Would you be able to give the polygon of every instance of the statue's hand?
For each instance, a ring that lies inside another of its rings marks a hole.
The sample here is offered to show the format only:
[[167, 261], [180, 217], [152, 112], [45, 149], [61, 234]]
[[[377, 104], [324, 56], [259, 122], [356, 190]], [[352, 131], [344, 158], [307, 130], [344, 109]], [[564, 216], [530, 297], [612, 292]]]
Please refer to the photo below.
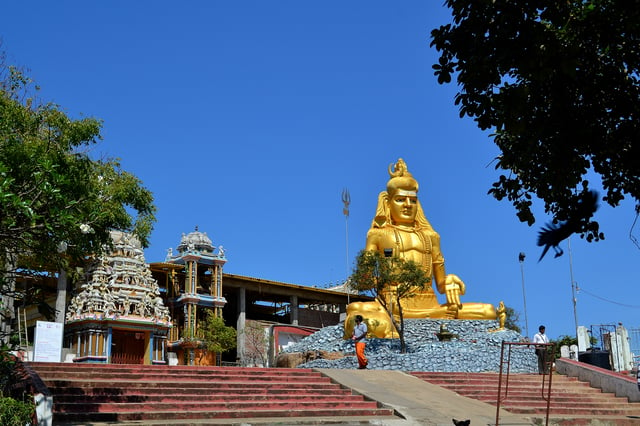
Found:
[[460, 300], [460, 294], [464, 295], [466, 291], [466, 287], [464, 283], [457, 275], [453, 274], [446, 275], [445, 284], [445, 293], [448, 305], [456, 305], [459, 309], [462, 308], [462, 304]]

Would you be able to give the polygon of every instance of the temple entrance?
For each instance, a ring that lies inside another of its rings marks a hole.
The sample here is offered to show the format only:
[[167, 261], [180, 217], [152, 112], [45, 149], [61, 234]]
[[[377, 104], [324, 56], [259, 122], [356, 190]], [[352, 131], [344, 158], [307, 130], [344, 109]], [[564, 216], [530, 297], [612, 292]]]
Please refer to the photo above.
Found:
[[134, 332], [118, 330], [113, 330], [111, 352], [111, 364], [144, 364], [145, 352], [145, 333], [139, 332], [138, 333]]

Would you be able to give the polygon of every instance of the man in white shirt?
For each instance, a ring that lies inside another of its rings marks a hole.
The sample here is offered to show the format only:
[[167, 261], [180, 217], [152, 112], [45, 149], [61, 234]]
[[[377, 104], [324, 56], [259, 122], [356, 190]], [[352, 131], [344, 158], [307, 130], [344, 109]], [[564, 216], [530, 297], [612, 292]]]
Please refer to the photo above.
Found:
[[[546, 374], [547, 372], [546, 366], [547, 360], [547, 346], [536, 346], [536, 353], [538, 360], [538, 370], [539, 374]], [[548, 344], [549, 340], [545, 333], [545, 326], [540, 324], [539, 328], [539, 332], [535, 334], [533, 341], [534, 344]]]
[[363, 322], [363, 317], [360, 315], [356, 315], [355, 320], [355, 325], [352, 337], [352, 339], [355, 343], [356, 354], [359, 366], [358, 369], [366, 369], [368, 361], [364, 353], [365, 348], [366, 344], [365, 340], [368, 330], [366, 323]]

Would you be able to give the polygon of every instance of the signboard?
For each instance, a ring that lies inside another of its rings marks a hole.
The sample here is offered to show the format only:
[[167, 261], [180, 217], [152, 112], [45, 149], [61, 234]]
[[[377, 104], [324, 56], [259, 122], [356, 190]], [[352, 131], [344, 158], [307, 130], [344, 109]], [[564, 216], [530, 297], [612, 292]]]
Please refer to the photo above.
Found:
[[35, 339], [34, 360], [36, 362], [60, 362], [62, 353], [63, 331], [63, 323], [36, 321]]

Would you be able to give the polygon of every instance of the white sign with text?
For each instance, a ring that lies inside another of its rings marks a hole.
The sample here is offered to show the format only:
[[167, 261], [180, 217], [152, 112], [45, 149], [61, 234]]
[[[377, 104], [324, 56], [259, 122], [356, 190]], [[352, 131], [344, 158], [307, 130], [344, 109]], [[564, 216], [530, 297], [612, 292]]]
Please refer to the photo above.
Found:
[[61, 360], [63, 337], [63, 323], [36, 321], [35, 340], [35, 346], [34, 361], [39, 362], [60, 362]]

